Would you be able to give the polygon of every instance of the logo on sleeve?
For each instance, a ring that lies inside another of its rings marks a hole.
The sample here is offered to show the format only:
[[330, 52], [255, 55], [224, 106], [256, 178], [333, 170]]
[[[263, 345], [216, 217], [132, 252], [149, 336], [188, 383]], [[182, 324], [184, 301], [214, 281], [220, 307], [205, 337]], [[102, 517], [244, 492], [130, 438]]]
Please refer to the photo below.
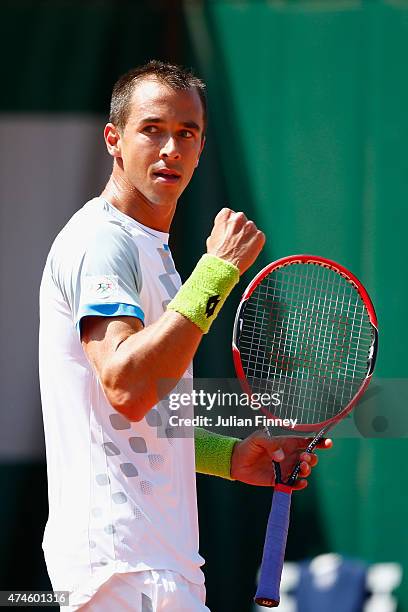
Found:
[[220, 301], [220, 296], [218, 295], [214, 295], [208, 299], [206, 307], [206, 311], [205, 313], [207, 317], [208, 318], [214, 315], [214, 312], [216, 307]]
[[85, 289], [88, 299], [105, 299], [114, 297], [118, 292], [118, 281], [116, 276], [103, 275], [99, 276], [90, 276], [85, 278]]

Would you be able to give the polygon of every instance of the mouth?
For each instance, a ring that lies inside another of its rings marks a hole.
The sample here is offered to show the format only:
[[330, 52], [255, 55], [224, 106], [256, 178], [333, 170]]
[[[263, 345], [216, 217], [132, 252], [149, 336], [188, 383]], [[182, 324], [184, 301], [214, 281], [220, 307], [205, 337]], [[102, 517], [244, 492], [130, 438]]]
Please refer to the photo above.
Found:
[[181, 178], [181, 174], [175, 170], [168, 168], [161, 168], [153, 172], [153, 176], [158, 180], [156, 181], [166, 184], [174, 184], [178, 182]]

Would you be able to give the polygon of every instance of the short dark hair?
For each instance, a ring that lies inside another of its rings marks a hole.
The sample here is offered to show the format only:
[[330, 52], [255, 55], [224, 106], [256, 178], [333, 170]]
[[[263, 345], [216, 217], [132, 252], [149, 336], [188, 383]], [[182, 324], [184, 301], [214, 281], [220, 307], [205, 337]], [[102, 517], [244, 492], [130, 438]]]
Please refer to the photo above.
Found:
[[193, 74], [193, 72], [180, 66], [156, 60], [152, 60], [145, 64], [133, 69], [121, 76], [114, 85], [111, 99], [109, 121], [115, 125], [121, 130], [123, 130], [127, 122], [130, 112], [130, 105], [135, 83], [140, 80], [147, 77], [152, 76], [169, 87], [174, 90], [187, 90], [192, 88], [196, 90], [202, 103], [204, 128], [203, 133], [205, 133], [207, 122], [207, 107], [206, 86], [204, 82]]

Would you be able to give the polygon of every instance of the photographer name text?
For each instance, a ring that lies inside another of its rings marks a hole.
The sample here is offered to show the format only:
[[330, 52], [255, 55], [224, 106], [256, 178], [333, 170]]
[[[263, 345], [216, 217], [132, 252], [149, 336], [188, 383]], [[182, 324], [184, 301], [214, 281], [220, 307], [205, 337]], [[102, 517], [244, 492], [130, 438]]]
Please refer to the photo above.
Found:
[[172, 427], [254, 427], [282, 427], [295, 429], [297, 423], [297, 419], [291, 419], [269, 418], [264, 415], [254, 415], [253, 417], [241, 418], [234, 415], [223, 417], [219, 415], [215, 418], [201, 415], [189, 418], [184, 417], [174, 414], [169, 417], [169, 425]]

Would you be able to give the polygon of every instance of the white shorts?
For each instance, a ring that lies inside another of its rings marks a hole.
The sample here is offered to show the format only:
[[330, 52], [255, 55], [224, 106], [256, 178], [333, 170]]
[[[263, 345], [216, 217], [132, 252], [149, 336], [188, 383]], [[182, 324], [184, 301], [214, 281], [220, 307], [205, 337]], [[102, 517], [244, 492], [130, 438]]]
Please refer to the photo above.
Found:
[[86, 612], [210, 612], [205, 603], [205, 589], [204, 585], [193, 584], [175, 572], [167, 570], [156, 571], [153, 570], [129, 573], [117, 573], [101, 586], [95, 594], [80, 610]]

